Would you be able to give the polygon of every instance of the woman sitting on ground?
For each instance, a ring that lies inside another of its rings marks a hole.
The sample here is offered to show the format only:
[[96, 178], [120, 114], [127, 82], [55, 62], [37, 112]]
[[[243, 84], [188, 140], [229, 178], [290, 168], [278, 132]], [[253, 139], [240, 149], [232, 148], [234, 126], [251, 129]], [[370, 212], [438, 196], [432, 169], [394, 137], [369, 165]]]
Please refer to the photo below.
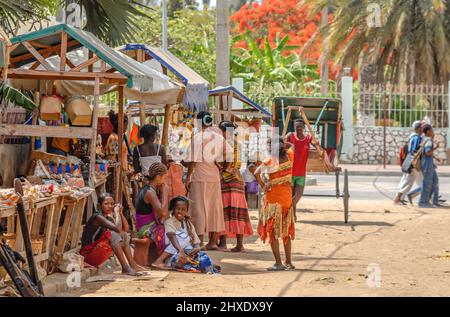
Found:
[[166, 165], [159, 163], [155, 163], [150, 166], [148, 173], [145, 176], [147, 183], [141, 190], [138, 196], [136, 207], [136, 228], [138, 231], [138, 238], [142, 238], [147, 237], [153, 240], [157, 248], [159, 254], [163, 253], [165, 246], [165, 234], [163, 222], [168, 218], [168, 197], [169, 191], [166, 183], [167, 169]]
[[83, 257], [85, 262], [93, 266], [98, 267], [101, 265], [114, 253], [118, 259], [122, 268], [122, 273], [133, 276], [138, 276], [142, 268], [137, 265], [132, 256], [130, 246], [130, 239], [128, 235], [129, 226], [123, 214], [123, 207], [119, 204], [115, 205], [113, 197], [108, 193], [103, 193], [98, 199], [100, 211], [93, 214], [85, 226], [83, 232], [81, 241], [82, 246], [80, 253]]
[[152, 266], [159, 269], [171, 268], [179, 270], [192, 272], [217, 273], [220, 271], [220, 267], [214, 265], [212, 261], [206, 253], [201, 251], [200, 244], [200, 240], [190, 219], [186, 214], [189, 206], [189, 202], [187, 198], [183, 196], [174, 197], [170, 202], [170, 209], [172, 217], [165, 221], [165, 228], [167, 239], [166, 247], [163, 253]]

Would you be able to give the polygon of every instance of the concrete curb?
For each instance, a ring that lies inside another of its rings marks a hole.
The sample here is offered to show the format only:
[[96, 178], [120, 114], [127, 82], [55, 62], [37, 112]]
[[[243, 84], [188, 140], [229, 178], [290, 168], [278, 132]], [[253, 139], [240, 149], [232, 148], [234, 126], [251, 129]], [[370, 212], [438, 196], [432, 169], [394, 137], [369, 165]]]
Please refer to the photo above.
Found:
[[[399, 177], [403, 176], [401, 171], [397, 172], [391, 171], [353, 171], [349, 170], [348, 173], [349, 176], [378, 176], [395, 177]], [[438, 176], [441, 177], [450, 177], [450, 173], [439, 173], [438, 171]]]

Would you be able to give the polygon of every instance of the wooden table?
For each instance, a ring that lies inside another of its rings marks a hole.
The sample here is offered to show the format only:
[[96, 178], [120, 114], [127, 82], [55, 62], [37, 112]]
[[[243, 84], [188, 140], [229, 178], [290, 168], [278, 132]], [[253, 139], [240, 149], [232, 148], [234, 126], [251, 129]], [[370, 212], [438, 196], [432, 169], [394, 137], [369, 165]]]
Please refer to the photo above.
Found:
[[65, 213], [62, 226], [58, 229], [58, 233], [54, 247], [53, 255], [62, 254], [68, 252], [72, 252], [77, 249], [82, 232], [82, 223], [85, 207], [88, 201], [89, 197], [91, 197], [92, 193], [86, 193], [78, 197], [71, 196], [67, 196], [63, 198], [61, 211], [65, 209]]
[[[28, 223], [35, 261], [40, 264], [43, 268], [47, 268], [51, 255], [53, 245], [52, 238], [57, 229], [54, 218], [58, 208], [57, 204], [59, 196], [52, 196], [50, 197], [42, 198], [32, 201], [25, 199], [24, 204]], [[7, 228], [6, 239], [13, 247], [13, 249], [25, 257], [24, 241], [22, 236], [20, 224], [15, 206], [13, 207], [0, 209], [0, 218], [7, 218]]]

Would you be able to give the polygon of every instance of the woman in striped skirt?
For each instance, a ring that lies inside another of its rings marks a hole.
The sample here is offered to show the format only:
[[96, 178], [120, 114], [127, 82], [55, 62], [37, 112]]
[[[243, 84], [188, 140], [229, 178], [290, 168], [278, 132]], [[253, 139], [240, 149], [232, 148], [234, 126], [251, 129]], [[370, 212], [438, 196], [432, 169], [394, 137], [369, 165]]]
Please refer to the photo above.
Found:
[[243, 240], [244, 236], [251, 236], [254, 232], [250, 221], [247, 202], [245, 196], [244, 182], [239, 170], [241, 166], [239, 155], [238, 145], [234, 134], [236, 127], [234, 123], [227, 121], [222, 121], [219, 126], [222, 131], [227, 142], [232, 143], [234, 150], [231, 164], [227, 158], [223, 168], [221, 183], [223, 208], [224, 208], [224, 217], [226, 230], [220, 237], [220, 242], [219, 247], [223, 249], [227, 248], [226, 237], [236, 237], [237, 241], [236, 246], [230, 250], [233, 252], [244, 252]]

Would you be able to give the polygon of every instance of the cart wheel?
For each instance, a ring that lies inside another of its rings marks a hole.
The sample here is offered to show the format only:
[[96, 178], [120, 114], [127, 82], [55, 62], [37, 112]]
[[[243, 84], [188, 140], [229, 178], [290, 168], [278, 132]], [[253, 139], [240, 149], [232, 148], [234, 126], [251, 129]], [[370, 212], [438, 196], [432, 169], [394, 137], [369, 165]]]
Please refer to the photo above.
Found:
[[344, 170], [344, 193], [343, 197], [344, 201], [344, 213], [345, 223], [348, 223], [349, 205], [350, 194], [349, 191], [348, 174], [348, 170]]

